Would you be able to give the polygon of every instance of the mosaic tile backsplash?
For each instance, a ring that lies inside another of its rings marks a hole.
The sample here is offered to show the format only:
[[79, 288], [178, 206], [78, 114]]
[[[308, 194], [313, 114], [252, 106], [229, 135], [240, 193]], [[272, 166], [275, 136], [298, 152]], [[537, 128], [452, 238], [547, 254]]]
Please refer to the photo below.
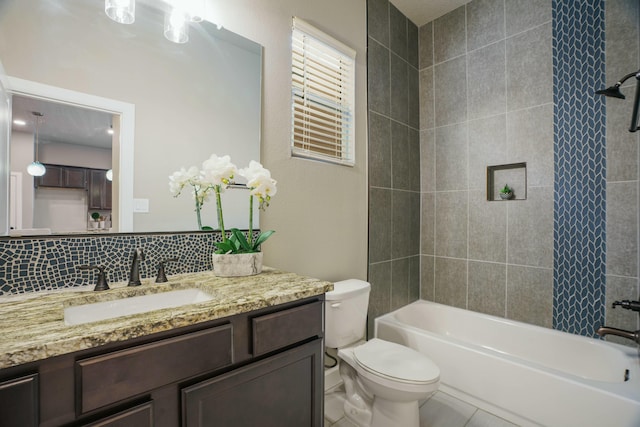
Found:
[[605, 87], [605, 28], [604, 1], [553, 0], [553, 34], [554, 122], [555, 186], [554, 209], [554, 328], [567, 332], [590, 336], [594, 335], [594, 325], [603, 324], [604, 314], [606, 235], [606, 167], [605, 106], [603, 98], [594, 94], [595, 89]]
[[145, 260], [140, 263], [141, 278], [156, 277], [159, 262], [176, 257], [176, 262], [166, 263], [166, 275], [203, 271], [211, 269], [211, 255], [214, 250], [214, 242], [221, 241], [221, 234], [217, 232], [195, 232], [193, 233], [141, 234], [123, 234], [99, 236], [60, 236], [25, 238], [0, 238], [0, 295], [20, 294], [30, 292], [93, 284], [96, 282], [97, 271], [78, 270], [79, 265], [93, 265], [104, 266], [109, 284], [127, 280], [134, 250], [141, 247], [145, 254]]

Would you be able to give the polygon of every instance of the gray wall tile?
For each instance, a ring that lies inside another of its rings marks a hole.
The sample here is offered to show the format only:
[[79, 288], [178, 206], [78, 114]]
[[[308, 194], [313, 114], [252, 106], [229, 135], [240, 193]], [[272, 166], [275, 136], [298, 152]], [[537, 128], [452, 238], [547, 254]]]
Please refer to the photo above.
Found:
[[504, 0], [474, 0], [466, 5], [467, 21], [467, 48], [469, 52], [479, 48], [505, 38]]
[[367, 78], [368, 86], [368, 100], [369, 110], [388, 116], [390, 112], [390, 57], [389, 50], [371, 38], [369, 36], [368, 43], [368, 74]]
[[527, 185], [532, 186], [552, 186], [554, 182], [554, 147], [553, 124], [553, 104], [547, 104], [527, 109], [507, 113], [507, 151], [509, 155], [508, 159], [510, 163], [527, 162]]
[[507, 110], [510, 111], [553, 102], [552, 41], [551, 23], [549, 23], [507, 39], [506, 55], [507, 73]]
[[428, 22], [430, 23], [425, 24], [419, 28], [419, 70], [433, 65], [433, 22]]
[[435, 294], [434, 301], [440, 303], [462, 308], [467, 308], [467, 259], [457, 259], [436, 257], [435, 262]]
[[431, 256], [427, 256], [423, 255], [421, 258], [421, 267], [420, 290], [420, 295], [421, 299], [429, 300], [434, 302], [434, 291], [435, 257]]
[[407, 18], [391, 3], [389, 3], [390, 34], [390, 47], [391, 51], [397, 54], [401, 59], [407, 60], [408, 45], [407, 38]]
[[453, 190], [467, 190], [467, 127], [466, 123], [462, 123], [449, 126], [436, 128], [435, 140], [436, 160], [436, 191]]
[[[628, 102], [613, 98], [606, 98], [606, 176], [608, 182], [638, 180], [638, 137], [637, 133], [632, 133], [628, 131], [631, 118], [631, 107]], [[633, 93], [633, 89], [628, 89], [629, 93]]]
[[637, 0], [612, 0], [605, 2], [606, 49], [605, 53], [606, 57], [606, 74], [607, 86], [612, 85], [622, 77], [627, 74], [637, 70], [639, 61], [638, 43], [640, 39], [640, 25], [638, 24], [640, 4]]
[[552, 0], [505, 0], [506, 30], [506, 35], [508, 36], [525, 31], [542, 24], [551, 21], [552, 17]]
[[606, 246], [607, 250], [606, 263], [606, 270], [608, 274], [632, 277], [638, 277], [637, 261], [638, 257], [638, 216], [637, 207], [638, 199], [637, 182], [607, 183], [606, 193], [607, 197], [606, 224]]
[[379, 262], [391, 259], [392, 231], [392, 191], [387, 189], [370, 188], [369, 230], [375, 230], [375, 238], [369, 238], [369, 262]]
[[553, 270], [545, 268], [537, 268], [507, 265], [507, 318], [549, 328], [552, 328], [553, 310]]
[[408, 81], [408, 66], [406, 62], [398, 56], [392, 53], [391, 55], [390, 66], [391, 84], [390, 117], [403, 123], [408, 125], [408, 92], [409, 88]]
[[420, 194], [412, 192], [394, 190], [392, 198], [393, 231], [392, 240], [392, 258], [396, 259], [415, 255], [419, 253], [420, 240], [416, 237], [420, 235]]
[[392, 276], [391, 299], [391, 310], [395, 310], [409, 303], [409, 291], [410, 269], [410, 259], [408, 258], [392, 260]]
[[369, 299], [368, 316], [368, 336], [373, 338], [373, 326], [374, 318], [391, 311], [391, 277], [392, 265], [391, 260], [387, 262], [379, 263], [369, 265], [368, 280], [371, 285], [371, 291]]
[[369, 175], [369, 186], [390, 188], [392, 184], [391, 179], [391, 160], [392, 156], [391, 137], [391, 120], [372, 111], [369, 115], [369, 163], [368, 167]]
[[462, 6], [433, 21], [434, 29], [434, 61], [436, 64], [453, 58], [466, 53], [465, 6]]
[[477, 50], [467, 55], [468, 66], [468, 115], [469, 119], [481, 118], [506, 112], [505, 58], [505, 42], [501, 41]]
[[420, 255], [416, 255], [409, 258], [409, 272], [408, 293], [409, 303], [420, 299], [420, 283], [421, 273], [420, 269], [421, 263], [421, 259]]
[[507, 203], [499, 201], [491, 202], [486, 200], [486, 191], [469, 191], [469, 237], [468, 258], [475, 260], [490, 261], [504, 263], [506, 262], [507, 227]]
[[420, 71], [419, 78], [419, 86], [420, 94], [419, 98], [420, 106], [420, 118], [419, 116], [421, 130], [434, 128], [435, 124], [434, 94], [433, 73], [433, 67], [429, 67]]
[[435, 122], [436, 126], [442, 126], [454, 123], [459, 123], [467, 120], [467, 83], [466, 58], [462, 56], [435, 66], [434, 89], [435, 102], [437, 107], [435, 113]]
[[[606, 316], [605, 325], [611, 327], [634, 331], [640, 327], [639, 317], [636, 312], [631, 311], [618, 308], [615, 309], [611, 308], [614, 301], [627, 300], [638, 300], [639, 296], [638, 279], [616, 276], [606, 275], [606, 291], [605, 298]], [[615, 342], [621, 344], [635, 346], [634, 342], [623, 338], [610, 335], [606, 337], [607, 341]], [[598, 328], [598, 325], [593, 326]]]
[[470, 260], [468, 264], [468, 309], [487, 314], [503, 317], [505, 316], [506, 292], [506, 264], [489, 263], [472, 261]]
[[513, 264], [553, 268], [553, 187], [542, 187], [540, 188], [529, 188], [527, 200], [508, 202], [508, 263]]
[[411, 153], [411, 156], [409, 160], [410, 169], [409, 190], [419, 192], [421, 188], [420, 152], [421, 148], [420, 133], [418, 130], [409, 127], [408, 132], [408, 139], [409, 149]]
[[422, 200], [421, 209], [421, 254], [434, 255], [435, 247], [435, 193], [423, 193], [421, 196]]
[[411, 167], [410, 162], [411, 156], [416, 156], [411, 151], [408, 138], [408, 127], [392, 120], [391, 125], [391, 137], [392, 147], [391, 151], [392, 157], [392, 188], [397, 189], [410, 190], [411, 182]]
[[467, 191], [461, 192], [440, 192], [436, 193], [436, 227], [435, 232], [436, 240], [435, 247], [436, 255], [441, 256], [460, 258], [467, 258], [467, 216], [468, 208]]
[[417, 69], [410, 65], [407, 67], [408, 73], [408, 125], [415, 129], [420, 129], [420, 100], [419, 77], [419, 73]]
[[367, 0], [367, 30], [368, 36], [373, 38], [383, 45], [387, 47], [389, 46], [389, 0]]
[[425, 192], [428, 191], [435, 191], [435, 175], [436, 171], [435, 166], [435, 129], [428, 129], [420, 132], [420, 161], [421, 191]]
[[407, 62], [413, 67], [417, 69], [419, 68], [419, 31], [417, 26], [411, 20], [407, 19]]
[[469, 189], [486, 191], [487, 179], [487, 166], [494, 166], [508, 163], [508, 157], [506, 133], [506, 115], [503, 114], [476, 120], [469, 122], [468, 142], [469, 148]]

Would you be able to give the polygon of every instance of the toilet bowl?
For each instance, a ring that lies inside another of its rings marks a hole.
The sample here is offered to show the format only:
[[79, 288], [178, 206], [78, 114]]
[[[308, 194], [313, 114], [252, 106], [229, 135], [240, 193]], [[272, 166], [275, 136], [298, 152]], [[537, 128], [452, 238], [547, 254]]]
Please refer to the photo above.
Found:
[[345, 416], [359, 427], [419, 427], [419, 401], [424, 400], [437, 390], [439, 383], [440, 369], [428, 357], [410, 348], [375, 338], [364, 343], [367, 310], [370, 285], [366, 282], [354, 279], [335, 283], [334, 290], [326, 294], [326, 331], [325, 336], [327, 347], [338, 348], [339, 369], [345, 388]]

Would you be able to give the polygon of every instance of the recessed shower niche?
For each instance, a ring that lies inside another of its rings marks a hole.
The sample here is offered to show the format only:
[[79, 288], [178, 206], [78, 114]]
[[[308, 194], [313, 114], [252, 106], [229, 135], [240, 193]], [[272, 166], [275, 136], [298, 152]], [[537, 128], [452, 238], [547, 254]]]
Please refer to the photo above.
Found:
[[[491, 166], [487, 166], [487, 201], [503, 201], [526, 200], [527, 196], [527, 182], [526, 161], [519, 163], [515, 163]], [[504, 190], [511, 190], [508, 193]]]

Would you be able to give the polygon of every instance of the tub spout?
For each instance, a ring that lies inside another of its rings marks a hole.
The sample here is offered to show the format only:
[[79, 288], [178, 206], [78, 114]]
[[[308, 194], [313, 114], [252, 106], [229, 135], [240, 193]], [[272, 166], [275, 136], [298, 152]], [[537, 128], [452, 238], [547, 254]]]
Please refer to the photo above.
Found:
[[602, 326], [597, 329], [596, 333], [602, 337], [606, 335], [614, 335], [629, 339], [640, 345], [640, 330], [634, 331], [628, 331], [616, 328]]

